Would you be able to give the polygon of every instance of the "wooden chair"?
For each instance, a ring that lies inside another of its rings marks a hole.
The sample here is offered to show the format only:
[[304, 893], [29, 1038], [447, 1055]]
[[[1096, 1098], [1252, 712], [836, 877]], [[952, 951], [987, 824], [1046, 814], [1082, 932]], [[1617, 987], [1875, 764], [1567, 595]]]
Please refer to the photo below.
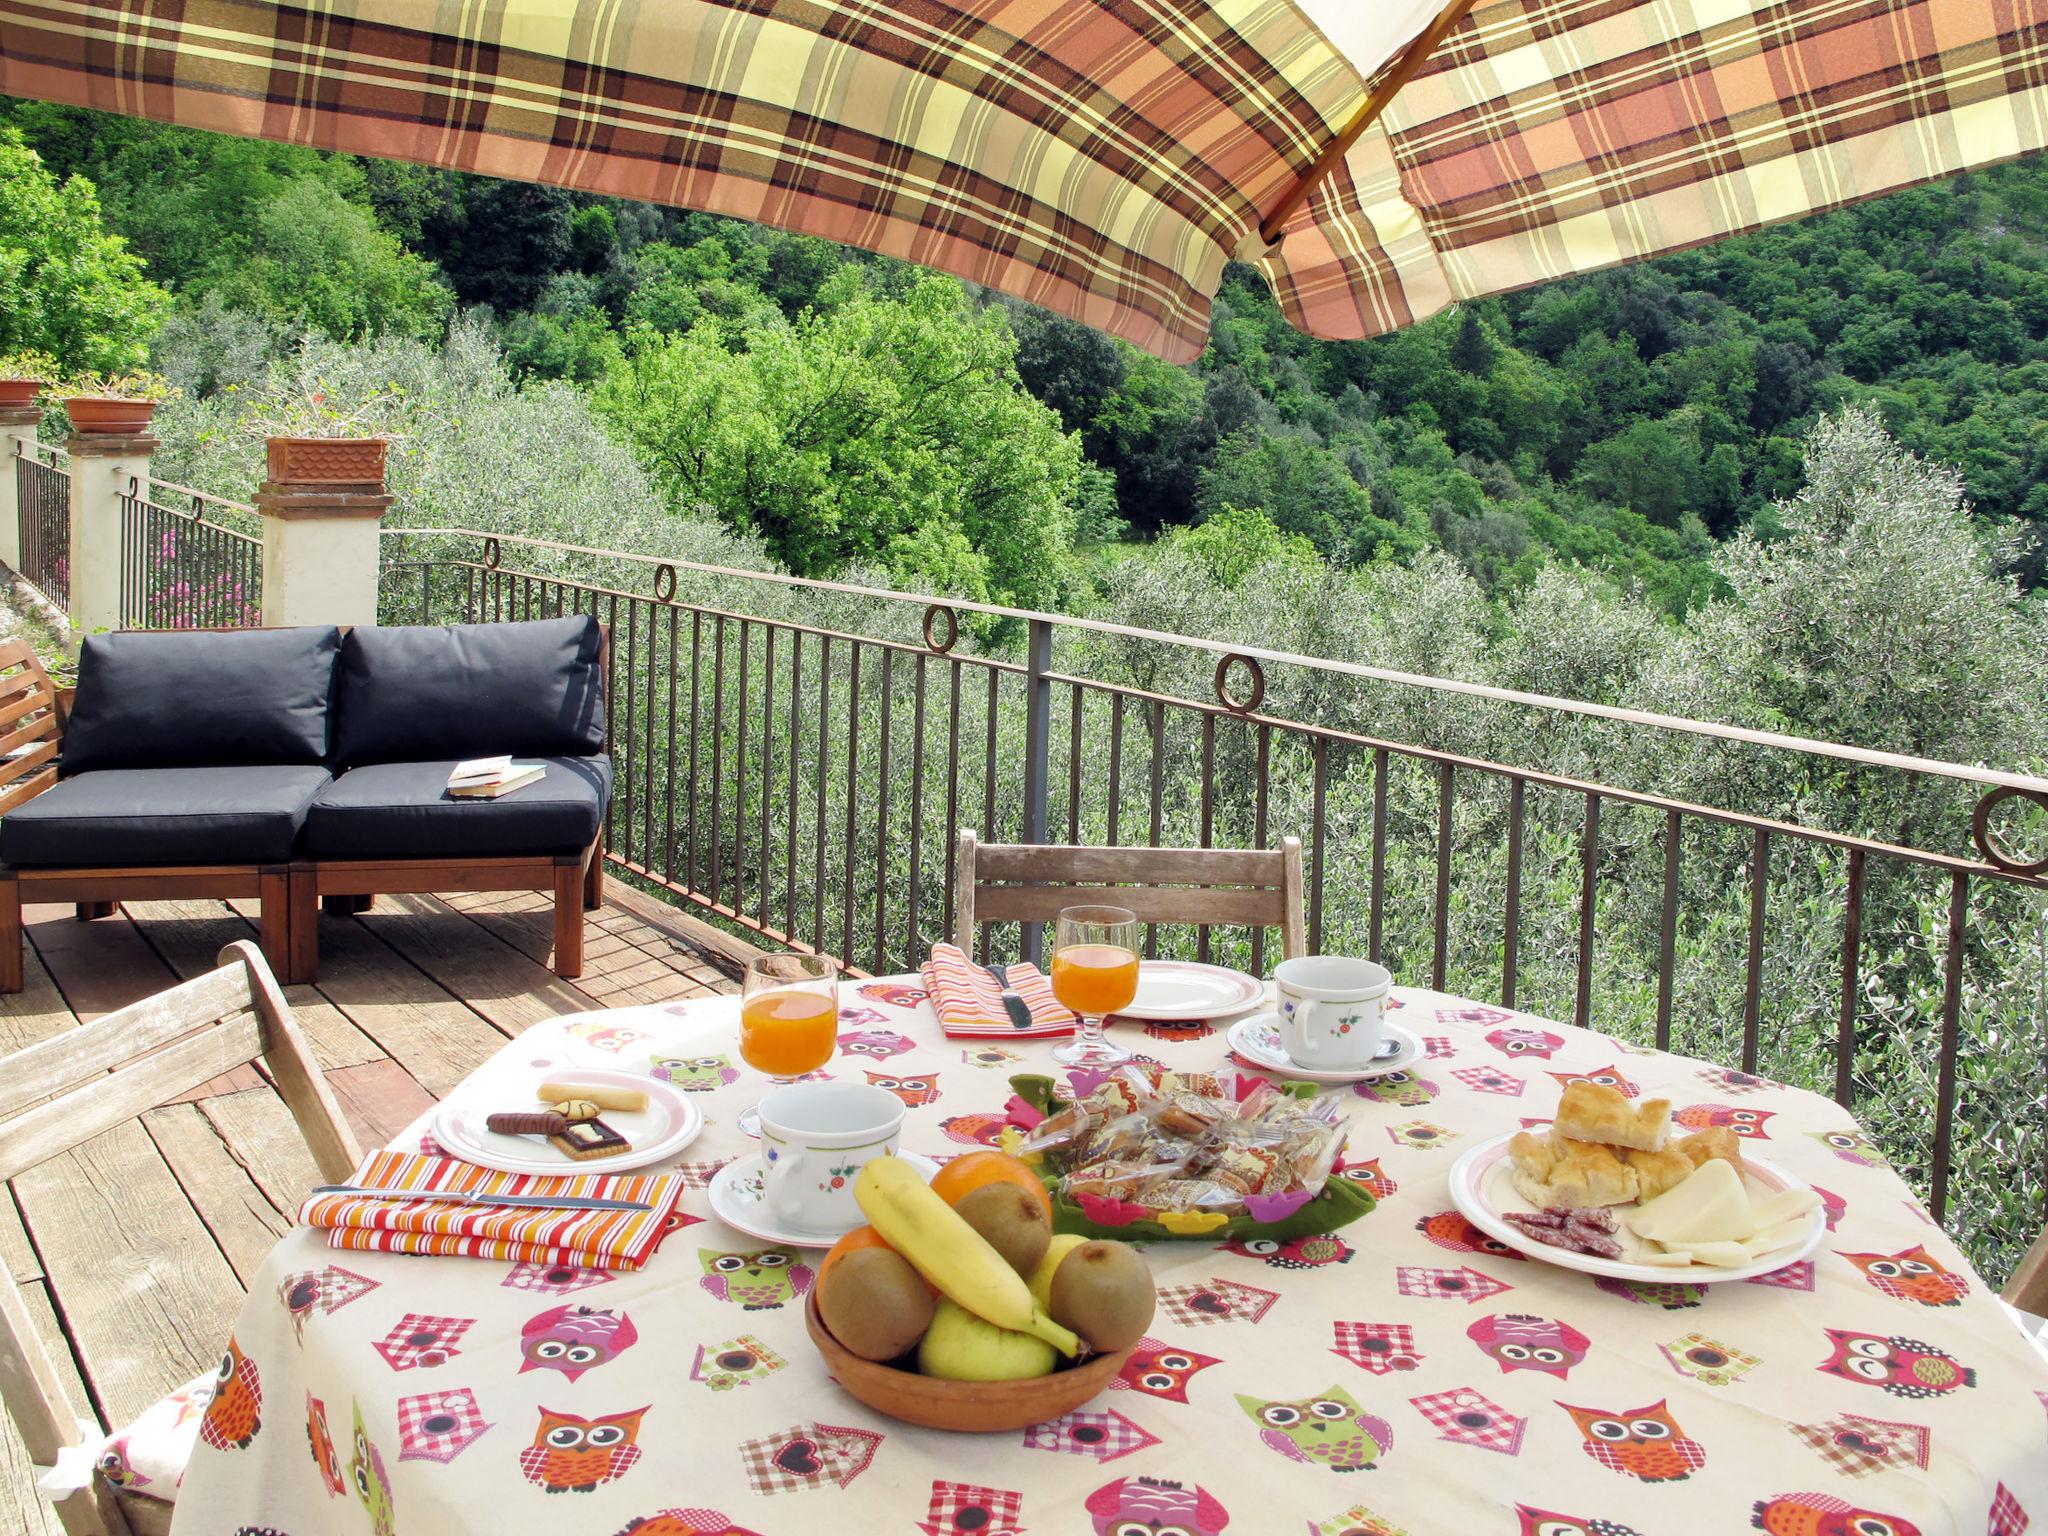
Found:
[[2009, 1278], [2001, 1297], [2013, 1308], [2032, 1317], [2048, 1319], [2048, 1231], [2036, 1238]]
[[1051, 922], [1065, 906], [1094, 899], [1125, 908], [1144, 921], [1189, 924], [1201, 929], [1219, 925], [1280, 928], [1283, 959], [1307, 953], [1301, 841], [1288, 836], [1276, 850], [980, 844], [974, 831], [962, 831], [958, 836], [955, 884], [954, 942], [971, 954], [977, 925], [1009, 920]]
[[[361, 1158], [358, 1147], [277, 983], [256, 945], [239, 940], [220, 951], [221, 968], [0, 1059], [0, 1181], [7, 1180], [245, 1063], [261, 1059], [325, 1179], [345, 1182]], [[54, 1465], [60, 1451], [86, 1439], [13, 1279], [0, 1267], [0, 1397], [38, 1473]], [[149, 1536], [169, 1530], [171, 1503], [115, 1488], [96, 1470], [90, 1484], [54, 1503], [60, 1522], [71, 1536]]]

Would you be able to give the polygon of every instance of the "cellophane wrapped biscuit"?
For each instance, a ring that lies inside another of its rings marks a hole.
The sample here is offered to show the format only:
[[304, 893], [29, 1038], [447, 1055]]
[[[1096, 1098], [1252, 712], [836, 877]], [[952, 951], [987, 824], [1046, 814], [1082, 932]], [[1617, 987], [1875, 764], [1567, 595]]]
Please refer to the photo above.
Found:
[[1347, 1126], [1331, 1101], [1304, 1102], [1257, 1078], [1241, 1078], [1234, 1072], [1177, 1073], [1151, 1063], [1130, 1063], [1115, 1070], [1071, 1105], [1046, 1118], [1022, 1142], [1018, 1150], [1042, 1155], [1059, 1178], [1060, 1192], [1073, 1200], [1087, 1195], [1137, 1205], [1154, 1212], [1243, 1214], [1247, 1197], [1320, 1191], [1344, 1145]]

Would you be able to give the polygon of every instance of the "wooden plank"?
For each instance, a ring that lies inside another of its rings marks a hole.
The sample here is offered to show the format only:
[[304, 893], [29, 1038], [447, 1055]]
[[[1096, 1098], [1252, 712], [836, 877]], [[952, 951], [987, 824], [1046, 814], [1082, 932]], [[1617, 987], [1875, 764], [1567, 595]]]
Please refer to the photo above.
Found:
[[244, 1169], [271, 1208], [285, 1218], [287, 1224], [314, 1185], [322, 1181], [312, 1155], [288, 1108], [275, 1093], [267, 1089], [219, 1097], [197, 1106], [240, 1167]]
[[7, 1081], [0, 1085], [0, 1116], [12, 1114], [37, 1100], [76, 1085], [114, 1065], [131, 1060], [185, 1036], [204, 1023], [248, 1008], [251, 996], [246, 976], [240, 970], [219, 970], [147, 996], [75, 1030], [55, 1035], [6, 1057]]
[[1240, 925], [1277, 925], [1284, 920], [1284, 899], [1279, 891], [1081, 886], [980, 886], [975, 893], [974, 921], [981, 924], [1006, 920], [1051, 921], [1067, 906], [1079, 904], [1107, 904], [1126, 909], [1142, 921]]
[[[258, 929], [235, 908], [212, 900], [128, 902], [124, 908], [147, 942], [181, 978], [215, 968], [220, 950], [231, 942], [255, 939]], [[381, 1059], [387, 1054], [313, 985], [285, 987], [284, 993], [323, 1070]]]
[[1037, 881], [1278, 887], [1284, 875], [1279, 851], [1187, 848], [1164, 849], [1076, 846], [980, 844], [974, 872], [981, 881]]
[[[30, 1536], [64, 1536], [61, 1528], [45, 1499], [36, 1491], [28, 1457], [12, 1424], [0, 1414], [0, 1530]], [[37, 1282], [20, 1285], [24, 1306], [55, 1366], [72, 1413], [90, 1420], [92, 1411], [44, 1287]]]
[[[213, 1121], [195, 1104], [179, 1104], [150, 1111], [141, 1118], [144, 1127], [246, 1291], [268, 1251], [291, 1225], [223, 1140]], [[231, 1099], [274, 1098], [266, 1088], [230, 1096]]]
[[46, 1263], [47, 1281], [96, 1400], [107, 1422], [125, 1423], [168, 1390], [213, 1362], [242, 1304], [237, 1279], [148, 1135], [132, 1120], [25, 1173], [15, 1182], [24, 1215]]
[[260, 1047], [258, 1022], [253, 1015], [248, 1014], [183, 1040], [91, 1084], [0, 1123], [0, 1176], [15, 1177], [54, 1145], [69, 1148], [133, 1118], [195, 1082], [202, 1082], [253, 1056]]
[[395, 1062], [387, 1060], [338, 1070], [327, 1078], [352, 1129], [365, 1148], [381, 1148], [435, 1102], [434, 1096]]
[[477, 1012], [372, 936], [357, 918], [321, 918], [322, 967], [317, 990], [388, 1056], [436, 1096], [444, 1094], [503, 1045], [506, 1036]]
[[71, 1011], [85, 1023], [171, 986], [177, 979], [129, 921], [121, 919], [92, 923], [78, 923], [69, 907], [37, 904], [24, 911], [27, 935]]
[[591, 1010], [596, 1004], [589, 994], [555, 976], [547, 967], [514, 949], [470, 919], [431, 897], [399, 893], [380, 901], [378, 910], [355, 920], [413, 962], [509, 1036], [563, 1014]]

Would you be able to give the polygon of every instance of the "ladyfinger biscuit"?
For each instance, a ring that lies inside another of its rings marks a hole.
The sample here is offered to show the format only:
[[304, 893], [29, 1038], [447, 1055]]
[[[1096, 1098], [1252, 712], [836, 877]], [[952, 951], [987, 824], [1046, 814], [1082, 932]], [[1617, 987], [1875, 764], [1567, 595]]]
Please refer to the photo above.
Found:
[[647, 1097], [644, 1091], [608, 1085], [582, 1083], [571, 1080], [545, 1081], [536, 1090], [536, 1098], [548, 1103], [578, 1099], [589, 1100], [605, 1110], [624, 1111], [638, 1111], [646, 1109]]

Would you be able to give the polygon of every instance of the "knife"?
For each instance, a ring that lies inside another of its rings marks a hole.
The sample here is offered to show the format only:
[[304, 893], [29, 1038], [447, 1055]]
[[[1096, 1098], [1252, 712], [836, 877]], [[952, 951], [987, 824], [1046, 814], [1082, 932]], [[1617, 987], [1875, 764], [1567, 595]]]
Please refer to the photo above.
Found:
[[1033, 1029], [1035, 1022], [1026, 1003], [1010, 983], [1007, 964], [990, 964], [988, 969], [998, 982], [1004, 1006], [1015, 1028], [1022, 1030]]
[[562, 1195], [539, 1195], [438, 1190], [410, 1191], [348, 1185], [324, 1185], [313, 1188], [313, 1195], [351, 1195], [402, 1201], [411, 1200], [533, 1209], [649, 1211], [653, 1208], [645, 1202]]

